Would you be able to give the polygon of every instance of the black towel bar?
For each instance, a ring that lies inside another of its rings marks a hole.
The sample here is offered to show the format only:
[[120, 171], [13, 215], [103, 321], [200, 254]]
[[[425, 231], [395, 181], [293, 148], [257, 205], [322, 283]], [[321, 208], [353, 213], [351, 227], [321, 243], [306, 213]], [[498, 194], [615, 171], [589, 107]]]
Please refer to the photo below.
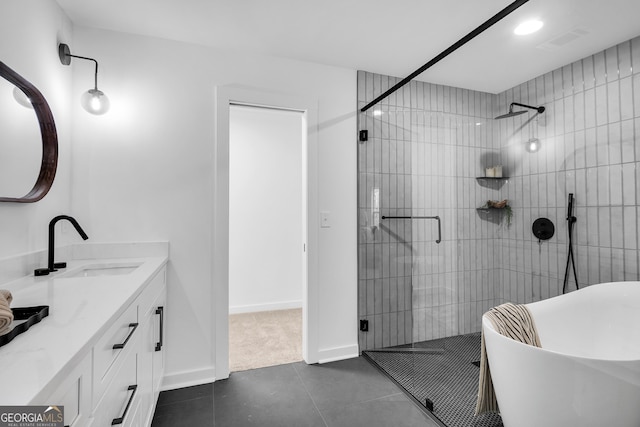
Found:
[[384, 219], [432, 219], [437, 220], [438, 224], [438, 239], [435, 241], [438, 245], [441, 241], [441, 224], [440, 217], [438, 216], [383, 216], [381, 217], [384, 221]]

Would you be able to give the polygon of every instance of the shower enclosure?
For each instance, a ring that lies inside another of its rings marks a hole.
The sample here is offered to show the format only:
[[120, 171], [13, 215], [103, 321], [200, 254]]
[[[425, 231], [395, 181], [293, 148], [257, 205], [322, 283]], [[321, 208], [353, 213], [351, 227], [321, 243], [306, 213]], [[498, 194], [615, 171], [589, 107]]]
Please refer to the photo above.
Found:
[[[478, 348], [481, 315], [489, 308], [504, 302], [525, 303], [543, 300], [594, 283], [639, 279], [638, 211], [640, 195], [638, 180], [638, 88], [640, 36], [550, 71], [495, 95], [414, 81], [359, 115], [359, 129], [369, 131], [358, 143], [359, 197], [359, 313], [362, 329], [359, 333], [360, 348], [364, 354], [409, 391], [424, 408], [432, 405], [435, 416], [444, 419], [447, 397], [465, 394], [470, 398], [443, 423], [449, 426], [499, 426], [499, 421], [470, 416], [461, 422], [455, 419], [461, 408], [472, 408], [476, 390], [461, 390], [459, 381], [446, 383], [446, 378], [478, 375], [466, 348]], [[399, 80], [391, 77], [358, 72], [358, 107], [362, 107]], [[531, 232], [535, 219], [547, 219], [556, 226], [554, 238], [542, 241]], [[514, 212], [511, 226], [505, 210], [480, 208], [489, 200], [507, 199]], [[568, 274], [566, 287], [563, 280], [569, 256], [575, 256], [576, 274]], [[567, 217], [575, 217], [575, 234], [571, 252]], [[437, 244], [437, 222], [423, 217], [441, 217], [442, 240]], [[503, 177], [484, 177], [501, 165]], [[385, 216], [413, 217], [402, 219], [381, 219]]]
[[[491, 94], [414, 81], [359, 117], [359, 129], [368, 131], [368, 141], [359, 141], [359, 314], [361, 320], [368, 320], [368, 332], [360, 332], [360, 345], [363, 350], [393, 346], [479, 331], [481, 314], [496, 303], [497, 266], [492, 239], [498, 238], [498, 228], [504, 224], [501, 217], [476, 210], [490, 199], [498, 199], [502, 181], [477, 179], [485, 174], [485, 168], [500, 164], [500, 146], [493, 134], [493, 99]], [[363, 105], [394, 82], [395, 78], [364, 72], [358, 72], [358, 101]], [[417, 217], [439, 216], [441, 223], [441, 243], [436, 243], [438, 237], [438, 220]]]
[[[485, 168], [500, 165], [500, 146], [494, 131], [493, 115], [495, 98], [491, 94], [427, 83], [413, 81], [359, 116], [360, 137], [358, 154], [359, 186], [359, 348], [385, 370], [396, 369], [406, 389], [420, 387], [421, 360], [428, 358], [431, 362], [463, 342], [465, 334], [480, 332], [482, 313], [499, 303], [499, 267], [494, 242], [505, 223], [504, 213], [497, 210], [477, 210], [489, 200], [498, 200], [504, 179], [477, 179], [485, 175]], [[399, 79], [360, 71], [358, 75], [358, 101], [360, 108], [394, 84]], [[411, 393], [427, 408], [440, 406], [437, 396], [421, 396]], [[448, 341], [437, 339], [462, 336]], [[448, 375], [445, 368], [437, 374]], [[469, 360], [468, 369], [476, 369]]]

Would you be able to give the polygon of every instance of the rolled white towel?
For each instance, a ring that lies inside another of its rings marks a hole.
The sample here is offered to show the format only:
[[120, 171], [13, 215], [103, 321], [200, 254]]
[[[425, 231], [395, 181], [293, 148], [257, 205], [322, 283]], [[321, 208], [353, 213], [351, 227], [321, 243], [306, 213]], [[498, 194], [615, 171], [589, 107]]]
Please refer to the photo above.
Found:
[[0, 289], [0, 295], [4, 296], [4, 297], [9, 305], [11, 304], [12, 300], [12, 295], [10, 291], [6, 290]]
[[10, 326], [14, 319], [12, 311], [10, 308], [10, 302], [12, 301], [12, 297], [10, 292], [5, 290], [0, 290], [0, 334], [2, 334], [8, 330]]

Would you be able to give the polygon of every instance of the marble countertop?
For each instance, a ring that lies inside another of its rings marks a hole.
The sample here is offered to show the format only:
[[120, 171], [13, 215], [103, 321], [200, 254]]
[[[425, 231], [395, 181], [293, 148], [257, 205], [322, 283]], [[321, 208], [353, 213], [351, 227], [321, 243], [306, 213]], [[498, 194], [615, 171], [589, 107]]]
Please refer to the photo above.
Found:
[[[57, 381], [67, 375], [112, 323], [142, 291], [146, 285], [167, 262], [166, 256], [132, 258], [90, 259], [70, 261], [67, 268], [46, 276], [35, 277], [31, 275], [0, 286], [11, 291], [13, 295], [12, 308], [49, 305], [49, 315], [0, 349], [1, 384], [0, 391], [0, 405], [27, 405], [40, 399], [45, 398]], [[84, 267], [97, 264], [129, 265], [140, 264], [135, 270], [127, 274], [90, 277], [65, 277]]]

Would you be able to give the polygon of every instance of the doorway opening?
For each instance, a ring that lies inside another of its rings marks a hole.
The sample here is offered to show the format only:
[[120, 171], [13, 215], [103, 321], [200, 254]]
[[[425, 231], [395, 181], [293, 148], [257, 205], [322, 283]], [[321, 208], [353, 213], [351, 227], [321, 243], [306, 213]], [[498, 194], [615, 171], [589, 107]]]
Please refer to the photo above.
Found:
[[306, 180], [304, 156], [304, 145], [306, 134], [304, 111], [233, 103], [229, 106], [229, 368], [231, 372], [289, 363], [303, 360], [302, 345], [303, 294], [305, 284], [305, 234], [306, 226], [305, 203]]
[[215, 138], [213, 156], [214, 173], [212, 177], [214, 190], [212, 194], [213, 215], [212, 220], [212, 249], [213, 257], [211, 265], [213, 288], [211, 303], [214, 325], [211, 338], [214, 375], [216, 380], [226, 379], [229, 375], [229, 226], [230, 219], [229, 198], [229, 118], [231, 105], [267, 106], [282, 109], [302, 112], [303, 122], [303, 153], [302, 158], [303, 178], [303, 238], [301, 255], [303, 268], [302, 286], [303, 290], [302, 305], [302, 357], [307, 364], [319, 363], [318, 345], [320, 328], [318, 324], [318, 301], [319, 297], [318, 278], [319, 217], [318, 212], [318, 122], [317, 99], [283, 94], [232, 85], [216, 87]]

